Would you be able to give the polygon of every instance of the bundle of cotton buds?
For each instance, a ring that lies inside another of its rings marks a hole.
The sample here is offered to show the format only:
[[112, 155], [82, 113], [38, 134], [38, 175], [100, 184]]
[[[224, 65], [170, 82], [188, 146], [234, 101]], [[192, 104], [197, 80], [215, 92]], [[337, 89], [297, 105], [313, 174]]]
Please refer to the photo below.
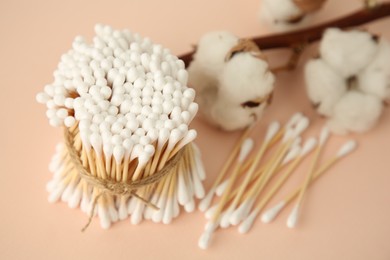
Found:
[[271, 26], [276, 30], [281, 31], [292, 29], [296, 29], [305, 25], [306, 25], [310, 17], [317, 11], [321, 9], [326, 0], [263, 0], [261, 2], [260, 17], [262, 21]]
[[218, 32], [211, 32], [203, 36], [198, 43], [196, 52], [193, 60], [188, 68], [189, 78], [189, 85], [196, 89], [197, 93], [197, 101], [204, 118], [210, 122], [225, 130], [233, 130], [243, 128], [251, 124], [262, 116], [264, 110], [270, 102], [272, 98], [274, 79], [274, 75], [270, 72], [268, 64], [265, 58], [256, 45], [252, 42], [248, 40], [241, 40], [229, 32], [222, 31]]
[[[89, 214], [95, 205], [103, 227], [108, 228], [112, 222], [131, 216], [131, 223], [136, 224], [146, 217], [156, 222], [170, 223], [179, 213], [179, 204], [184, 206], [187, 212], [194, 210], [194, 197], [201, 198], [204, 194], [202, 181], [205, 177], [199, 151], [192, 142], [196, 137], [196, 131], [188, 128], [198, 109], [198, 105], [194, 103], [195, 91], [186, 86], [188, 76], [183, 63], [167, 49], [127, 30], [113, 30], [110, 26], [96, 25], [93, 43], [89, 44], [80, 36], [76, 37], [70, 51], [63, 55], [57, 69], [54, 73], [54, 82], [37, 95], [37, 101], [47, 106], [47, 115], [52, 126], [64, 126], [73, 140], [73, 148], [77, 151], [84, 168], [89, 171], [91, 176], [103, 181], [130, 183], [152, 175], [162, 170], [166, 164], [182, 150], [182, 156], [177, 164], [159, 182], [138, 189], [135, 196], [129, 196], [106, 193], [80, 176], [68, 151], [68, 147], [60, 144], [49, 168], [55, 175], [48, 185], [51, 203], [60, 199], [69, 204], [72, 208], [80, 205], [81, 209]], [[159, 210], [150, 209], [143, 200], [147, 201], [159, 208]]]
[[319, 49], [320, 57], [309, 61], [306, 65], [305, 70], [306, 85], [309, 98], [316, 108], [318, 113], [329, 118], [328, 125], [333, 132], [340, 134], [345, 134], [349, 132], [364, 132], [372, 128], [378, 120], [382, 111], [384, 101], [390, 97], [390, 43], [384, 39], [374, 36], [366, 32], [357, 30], [347, 31], [332, 28], [325, 31]]

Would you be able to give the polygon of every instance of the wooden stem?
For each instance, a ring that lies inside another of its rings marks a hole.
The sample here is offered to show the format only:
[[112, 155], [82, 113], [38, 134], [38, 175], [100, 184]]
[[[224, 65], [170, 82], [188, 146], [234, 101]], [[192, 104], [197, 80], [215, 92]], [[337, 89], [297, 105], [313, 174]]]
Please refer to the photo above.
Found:
[[[387, 1], [383, 3], [378, 3], [375, 7], [371, 8], [365, 7], [355, 12], [340, 18], [315, 26], [300, 30], [296, 30], [291, 32], [275, 34], [267, 36], [262, 36], [251, 38], [261, 50], [275, 49], [280, 48], [290, 48], [298, 44], [315, 42], [320, 39], [324, 31], [329, 27], [346, 28], [353, 27], [368, 23], [385, 17], [390, 16], [390, 2]], [[187, 68], [193, 57], [194, 51], [180, 55], [179, 58], [184, 61]]]

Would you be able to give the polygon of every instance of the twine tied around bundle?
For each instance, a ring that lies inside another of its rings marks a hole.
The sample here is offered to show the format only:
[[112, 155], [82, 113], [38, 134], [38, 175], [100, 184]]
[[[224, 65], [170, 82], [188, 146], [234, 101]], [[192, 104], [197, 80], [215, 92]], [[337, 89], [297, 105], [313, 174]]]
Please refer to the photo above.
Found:
[[73, 145], [74, 141], [72, 133], [65, 126], [64, 133], [65, 145], [71, 160], [79, 175], [83, 179], [92, 186], [100, 188], [102, 192], [94, 198], [88, 222], [81, 230], [83, 233], [88, 227], [92, 220], [98, 199], [105, 194], [132, 196], [140, 200], [148, 206], [158, 210], [159, 208], [148, 200], [136, 194], [137, 189], [157, 183], [170, 173], [173, 172], [172, 170], [177, 164], [183, 156], [184, 152], [187, 147], [187, 145], [178, 151], [165, 165], [162, 169], [149, 176], [136, 181], [126, 182], [119, 182], [112, 180], [99, 178], [91, 175], [89, 171], [85, 169], [77, 152]]

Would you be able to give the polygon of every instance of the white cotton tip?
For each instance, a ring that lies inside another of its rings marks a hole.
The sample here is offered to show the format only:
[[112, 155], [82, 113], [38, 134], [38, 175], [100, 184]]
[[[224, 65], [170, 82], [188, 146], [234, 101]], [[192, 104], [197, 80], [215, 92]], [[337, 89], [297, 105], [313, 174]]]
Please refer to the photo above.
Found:
[[291, 147], [295, 147], [300, 146], [302, 141], [302, 137], [298, 136], [299, 137], [295, 138], [291, 146]]
[[102, 140], [101, 135], [100, 135], [97, 133], [92, 133], [90, 136], [90, 142], [95, 151], [96, 151], [98, 155], [100, 155], [102, 150]]
[[132, 225], [137, 225], [141, 223], [143, 219], [143, 213], [142, 215], [143, 206], [140, 205], [140, 203], [138, 203], [135, 209], [131, 215], [130, 221]]
[[299, 122], [302, 117], [304, 117], [304, 115], [300, 112], [296, 112], [296, 113], [292, 115], [288, 122], [286, 123], [284, 127], [285, 129], [294, 128], [297, 123]]
[[349, 132], [354, 132], [363, 133], [373, 128], [376, 124], [382, 112], [383, 108], [382, 100], [381, 100], [375, 96], [364, 94], [362, 92], [351, 90], [344, 95], [335, 106], [332, 116], [328, 119], [327, 125], [333, 133], [340, 134], [345, 134]]
[[72, 182], [68, 184], [61, 197], [61, 200], [64, 202], [69, 202], [69, 201], [73, 195], [74, 191], [75, 193], [76, 185]]
[[197, 135], [197, 131], [194, 129], [190, 129], [186, 134], [181, 141], [183, 144], [187, 144], [191, 142], [196, 139]]
[[374, 95], [382, 99], [386, 99], [390, 98], [390, 62], [389, 64], [390, 56], [390, 44], [387, 40], [382, 37], [379, 41], [378, 51], [372, 61], [362, 72], [358, 74], [359, 89], [365, 93]]
[[58, 184], [52, 192], [50, 192], [48, 199], [49, 203], [53, 203], [58, 201], [60, 199], [63, 192], [66, 187], [64, 185], [60, 184]]
[[239, 233], [243, 234], [248, 232], [252, 226], [255, 219], [257, 215], [256, 212], [253, 212], [240, 224], [238, 229]]
[[170, 224], [173, 218], [173, 198], [169, 198], [171, 199], [168, 199], [167, 204], [162, 221], [165, 224]]
[[264, 142], [268, 142], [277, 134], [281, 127], [279, 122], [277, 121], [273, 121], [268, 127], [266, 135], [264, 139]]
[[229, 220], [231, 225], [238, 225], [241, 220], [244, 219], [249, 212], [253, 205], [255, 201], [254, 199], [249, 199], [242, 203], [241, 204], [231, 215]]
[[286, 129], [285, 133], [284, 134], [282, 139], [282, 143], [284, 143], [291, 139], [295, 138], [295, 134], [294, 136], [295, 130], [290, 128], [291, 129]]
[[275, 219], [275, 218], [284, 207], [285, 206], [285, 202], [283, 201], [281, 201], [273, 207], [267, 210], [263, 213], [261, 217], [261, 221], [264, 223], [269, 223]]
[[202, 199], [205, 195], [205, 191], [201, 181], [197, 173], [193, 171], [192, 170], [193, 187], [195, 193], [195, 197], [198, 199]]
[[282, 162], [282, 165], [284, 165], [290, 162], [296, 158], [301, 153], [302, 149], [299, 145], [294, 145], [296, 146], [292, 146], [292, 147], [284, 158]]
[[98, 208], [98, 215], [100, 220], [100, 224], [103, 229], [108, 229], [111, 225], [110, 217], [108, 211], [108, 210], [103, 207], [99, 205], [98, 204], [97, 210]]
[[254, 145], [254, 142], [252, 138], [246, 138], [243, 142], [241, 146], [240, 152], [238, 157], [238, 161], [241, 162], [243, 162], [247, 157], [251, 151]]
[[125, 152], [124, 148], [123, 147], [119, 145], [115, 145], [114, 149], [113, 150], [113, 154], [115, 159], [117, 163], [120, 163], [122, 160], [124, 156]]
[[210, 208], [206, 210], [205, 214], [205, 218], [207, 219], [211, 219], [216, 211], [218, 206], [217, 204], [210, 207]]
[[68, 202], [68, 206], [71, 208], [75, 208], [79, 206], [81, 200], [82, 194], [82, 190], [78, 188], [76, 188], [74, 192]]
[[304, 156], [311, 152], [316, 146], [317, 145], [317, 141], [314, 137], [310, 137], [312, 138], [307, 139], [301, 150], [300, 156]]
[[115, 205], [111, 205], [108, 210], [109, 210], [110, 219], [112, 223], [117, 222], [119, 220], [119, 216], [117, 211], [114, 206]]
[[327, 116], [331, 115], [333, 108], [338, 101], [347, 90], [346, 80], [340, 75], [323, 60], [321, 59], [314, 59], [307, 62], [305, 66], [305, 81], [306, 91], [309, 98], [319, 114]]
[[228, 209], [228, 210], [223, 213], [222, 214], [220, 222], [220, 227], [222, 228], [226, 228], [230, 226], [230, 218], [233, 211], [233, 210]]
[[297, 224], [299, 215], [299, 205], [295, 205], [292, 211], [288, 217], [286, 224], [288, 228], [295, 228]]
[[222, 196], [225, 191], [226, 190], [229, 183], [229, 179], [228, 179], [224, 181], [217, 186], [215, 190], [215, 194], [220, 197], [221, 196]]
[[204, 230], [206, 231], [204, 232], [210, 232], [210, 233], [215, 231], [218, 227], [219, 226], [219, 222], [216, 222], [208, 221], [205, 226]]
[[178, 203], [174, 202], [173, 209], [173, 218], [175, 218], [179, 216], [180, 212], [180, 208]]
[[363, 31], [355, 30], [343, 31], [337, 28], [329, 28], [324, 32], [320, 46], [320, 55], [331, 67], [345, 78], [350, 77], [358, 73], [371, 62], [377, 51], [378, 46], [371, 34]]
[[75, 125], [76, 121], [74, 117], [72, 116], [67, 116], [64, 120], [64, 125], [69, 128]]
[[353, 151], [357, 148], [357, 142], [354, 140], [350, 140], [341, 147], [337, 153], [336, 157], [343, 157], [347, 155]]
[[310, 124], [310, 122], [308, 118], [306, 117], [304, 117], [300, 119], [296, 126], [294, 130], [293, 137], [293, 138], [297, 138], [300, 135], [307, 129]]
[[198, 209], [202, 212], [205, 212], [209, 207], [213, 198], [214, 193], [215, 189], [211, 189], [204, 198], [200, 201], [198, 205]]
[[189, 213], [194, 211], [195, 209], [195, 202], [193, 199], [191, 200], [187, 203], [184, 205], [184, 207], [185, 211]]
[[210, 232], [204, 232], [200, 237], [198, 243], [199, 248], [203, 249], [204, 250], [208, 248], [211, 238], [212, 233]]
[[186, 185], [183, 174], [179, 174], [178, 177], [177, 193], [178, 201], [180, 205], [184, 205], [189, 202], [190, 198], [187, 191], [188, 187]]
[[45, 104], [50, 100], [50, 96], [46, 93], [45, 92], [41, 92], [36, 95], [36, 99], [38, 103]]
[[118, 214], [119, 220], [125, 220], [128, 216], [128, 212], [126, 207], [125, 204], [121, 203], [120, 208], [119, 206]]
[[319, 145], [322, 146], [323, 146], [328, 139], [330, 134], [329, 128], [325, 126], [324, 126], [321, 131], [320, 133], [319, 140]]

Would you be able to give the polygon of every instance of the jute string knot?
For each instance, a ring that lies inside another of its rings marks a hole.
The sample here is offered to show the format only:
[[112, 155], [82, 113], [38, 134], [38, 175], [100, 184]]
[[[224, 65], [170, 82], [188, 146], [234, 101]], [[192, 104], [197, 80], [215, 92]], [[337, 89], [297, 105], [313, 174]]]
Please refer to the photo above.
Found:
[[94, 187], [101, 189], [101, 192], [94, 198], [88, 222], [81, 230], [85, 231], [91, 223], [95, 210], [98, 199], [105, 194], [127, 196], [131, 196], [135, 197], [154, 209], [158, 210], [159, 208], [148, 200], [136, 194], [136, 191], [141, 188], [157, 183], [170, 173], [175, 171], [171, 171], [177, 164], [183, 156], [184, 152], [187, 148], [187, 145], [174, 155], [165, 165], [162, 169], [146, 177], [139, 180], [124, 182], [120, 182], [109, 179], [103, 179], [92, 175], [88, 170], [84, 168], [79, 155], [74, 146], [74, 138], [71, 132], [65, 127], [64, 132], [65, 145], [69, 154], [70, 158], [80, 177]]

